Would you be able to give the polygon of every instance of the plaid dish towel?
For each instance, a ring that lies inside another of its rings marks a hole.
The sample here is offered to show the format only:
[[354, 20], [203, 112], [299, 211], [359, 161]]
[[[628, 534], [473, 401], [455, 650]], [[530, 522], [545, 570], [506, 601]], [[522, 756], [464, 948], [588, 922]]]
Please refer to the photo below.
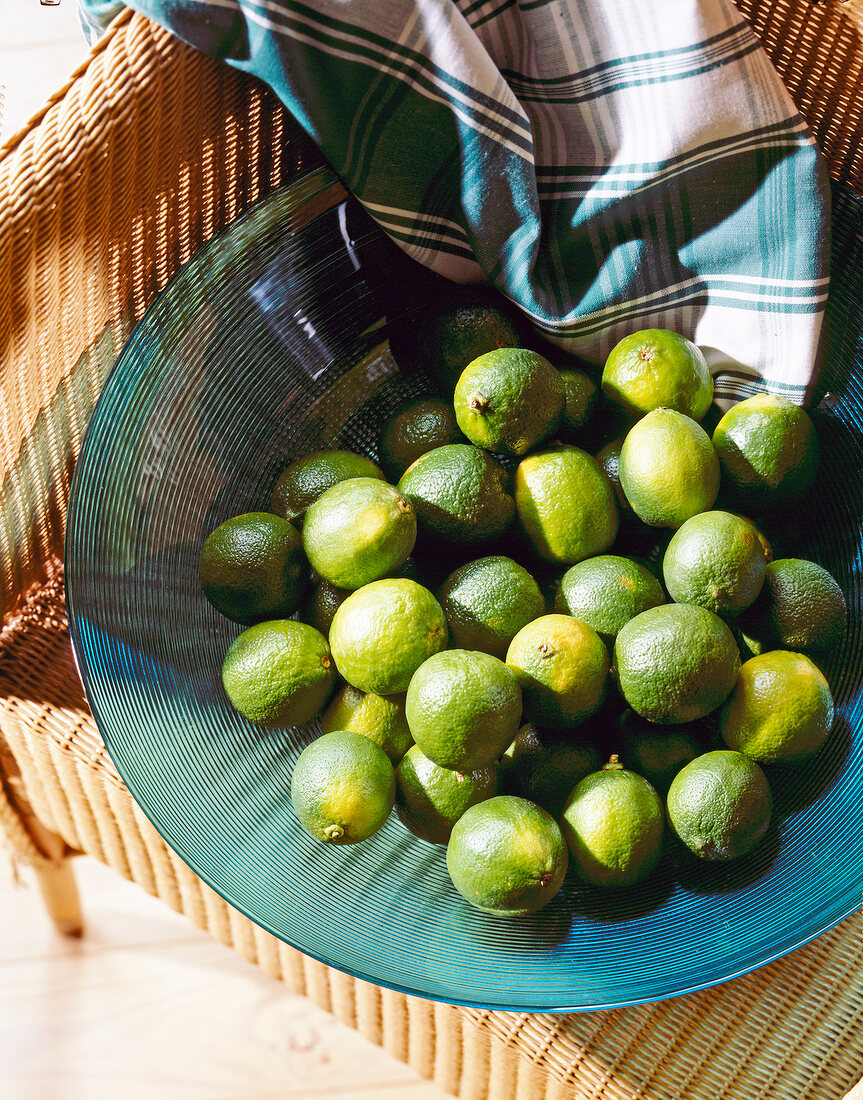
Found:
[[[723, 405], [765, 388], [802, 403], [810, 396], [828, 282], [829, 195], [826, 172], [806, 125], [748, 25], [726, 0], [136, 0], [131, 5], [205, 52], [270, 84], [378, 224], [414, 258], [455, 281], [491, 280], [555, 344], [598, 364], [623, 335], [644, 327], [667, 327], [686, 334], [704, 348], [716, 377], [716, 397]], [[110, 0], [79, 0], [84, 27], [94, 39], [119, 7]]]

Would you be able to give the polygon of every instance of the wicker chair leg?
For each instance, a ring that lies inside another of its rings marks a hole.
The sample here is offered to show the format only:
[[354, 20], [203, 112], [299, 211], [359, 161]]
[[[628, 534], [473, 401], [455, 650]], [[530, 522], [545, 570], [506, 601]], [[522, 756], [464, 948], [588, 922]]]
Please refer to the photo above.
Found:
[[83, 920], [78, 889], [70, 857], [58, 863], [44, 864], [33, 868], [44, 905], [58, 932], [69, 937], [80, 937], [83, 933]]
[[72, 851], [63, 839], [41, 822], [32, 812], [26, 799], [14, 759], [5, 743], [0, 740], [0, 838], [5, 839], [14, 861], [21, 861], [32, 868], [47, 912], [58, 931], [65, 936], [80, 937], [84, 927], [79, 894], [71, 862]]

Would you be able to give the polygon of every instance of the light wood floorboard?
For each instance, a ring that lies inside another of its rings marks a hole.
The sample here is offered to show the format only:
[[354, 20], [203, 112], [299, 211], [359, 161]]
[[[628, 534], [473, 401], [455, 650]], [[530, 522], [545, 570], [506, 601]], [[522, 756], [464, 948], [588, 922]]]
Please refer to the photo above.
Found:
[[58, 935], [45, 917], [37, 890], [23, 872], [24, 887], [15, 887], [10, 867], [0, 857], [0, 1096], [5, 1100], [374, 1100], [447, 1100], [447, 1094], [306, 1000], [293, 994], [111, 870], [85, 857], [74, 861], [88, 925], [83, 940], [69, 940]]

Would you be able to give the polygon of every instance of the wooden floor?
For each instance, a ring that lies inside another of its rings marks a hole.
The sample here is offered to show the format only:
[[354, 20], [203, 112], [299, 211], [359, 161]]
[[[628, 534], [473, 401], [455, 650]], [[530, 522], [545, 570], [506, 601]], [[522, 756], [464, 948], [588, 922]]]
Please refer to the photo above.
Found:
[[87, 931], [83, 940], [68, 940], [56, 934], [45, 916], [35, 884], [22, 872], [23, 885], [16, 888], [6, 856], [0, 851], [0, 1097], [4, 1100], [374, 1100], [447, 1100], [449, 1095], [305, 1000], [293, 994], [111, 870], [82, 856], [74, 864], [84, 903]]

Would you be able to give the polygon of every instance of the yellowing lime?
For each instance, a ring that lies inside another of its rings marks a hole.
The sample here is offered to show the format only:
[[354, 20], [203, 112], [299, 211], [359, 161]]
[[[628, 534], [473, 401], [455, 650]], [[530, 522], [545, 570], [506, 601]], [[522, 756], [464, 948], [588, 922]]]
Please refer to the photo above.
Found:
[[720, 479], [719, 461], [709, 437], [695, 420], [671, 409], [658, 408], [644, 416], [626, 435], [621, 449], [618, 470], [622, 488], [633, 510], [641, 520], [651, 526], [676, 528], [692, 516], [711, 509], [718, 494]]
[[834, 704], [828, 683], [818, 668], [804, 655], [781, 650], [774, 650], [752, 658], [741, 666], [734, 689], [723, 707], [720, 719], [720, 732], [729, 748], [743, 753], [752, 759], [763, 762], [804, 760], [815, 754], [827, 739], [834, 721]]
[[658, 794], [647, 780], [633, 772], [622, 768], [615, 756], [607, 766], [581, 780], [571, 793], [563, 809], [561, 827], [578, 874], [587, 881], [596, 885], [617, 887], [632, 885], [647, 877], [660, 857], [664, 823], [663, 804]]
[[507, 655], [507, 663], [513, 670], [522, 689], [525, 715], [529, 721], [554, 728], [574, 727], [599, 709], [605, 696], [609, 663], [608, 650], [593, 628], [567, 615], [552, 614], [538, 618], [518, 632], [511, 643]]
[[415, 671], [430, 656], [446, 646], [447, 628], [443, 612], [431, 592], [415, 582], [405, 578], [388, 578], [372, 582], [351, 594], [337, 610], [330, 627], [330, 644], [337, 669], [347, 682], [363, 691], [383, 695], [405, 692]]
[[394, 805], [396, 784], [392, 764], [380, 747], [361, 735], [350, 731], [332, 731], [310, 743], [299, 756], [294, 767], [291, 785], [291, 797], [295, 812], [306, 831], [322, 842], [340, 845], [352, 844], [367, 839], [385, 823]]

